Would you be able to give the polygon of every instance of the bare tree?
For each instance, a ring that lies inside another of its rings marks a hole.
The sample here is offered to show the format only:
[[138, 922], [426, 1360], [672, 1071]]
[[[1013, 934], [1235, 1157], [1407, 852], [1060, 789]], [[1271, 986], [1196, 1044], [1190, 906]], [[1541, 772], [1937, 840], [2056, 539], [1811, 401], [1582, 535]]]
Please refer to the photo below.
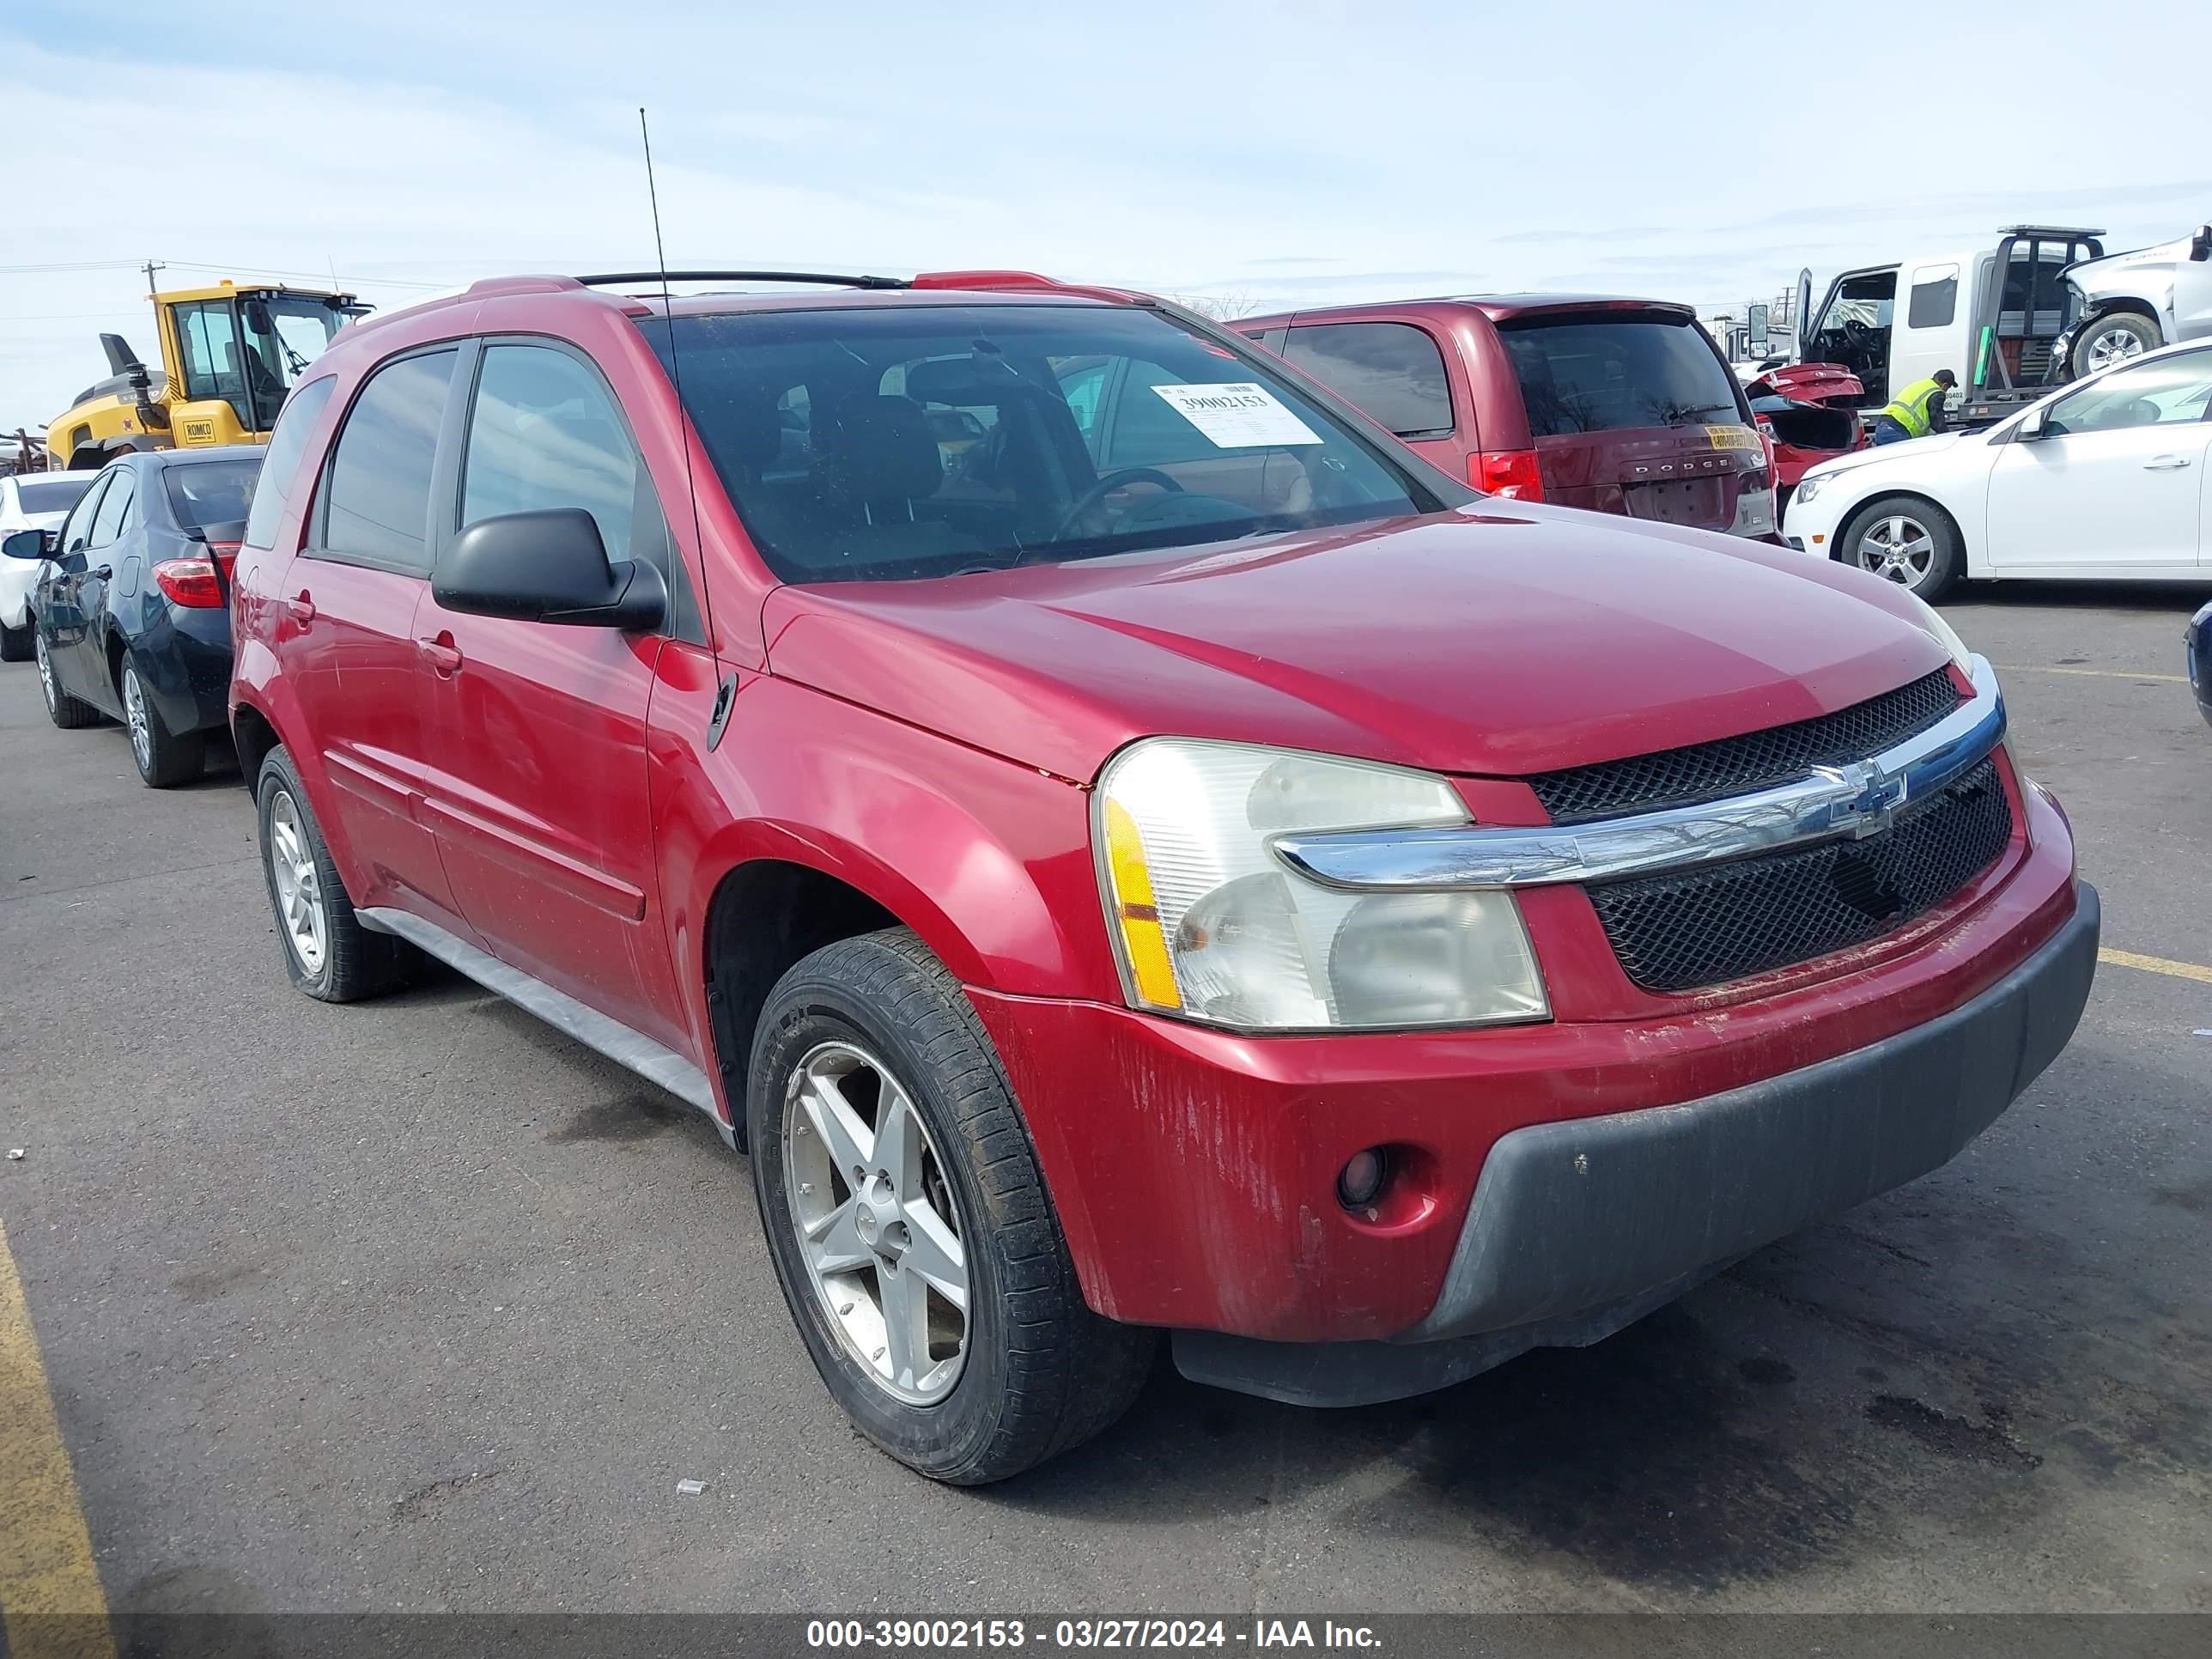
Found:
[[1237, 290], [1222, 294], [1170, 294], [1164, 296], [1178, 305], [1218, 322], [1229, 322], [1259, 313], [1266, 308], [1263, 301], [1247, 291]]

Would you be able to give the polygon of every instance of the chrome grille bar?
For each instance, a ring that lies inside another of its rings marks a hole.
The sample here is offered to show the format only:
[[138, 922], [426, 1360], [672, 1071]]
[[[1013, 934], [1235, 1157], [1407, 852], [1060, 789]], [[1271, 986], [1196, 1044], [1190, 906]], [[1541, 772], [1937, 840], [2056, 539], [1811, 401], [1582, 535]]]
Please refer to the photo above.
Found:
[[1280, 836], [1272, 844], [1276, 855], [1295, 872], [1329, 887], [1353, 890], [1498, 889], [1611, 881], [1693, 867], [1819, 842], [1878, 834], [1905, 804], [1938, 792], [1979, 763], [2003, 738], [2007, 717], [1994, 668], [1978, 654], [1970, 659], [1974, 696], [1934, 726], [1869, 758], [1844, 766], [1816, 768], [1800, 781], [1731, 799], [1567, 827], [1404, 829]]

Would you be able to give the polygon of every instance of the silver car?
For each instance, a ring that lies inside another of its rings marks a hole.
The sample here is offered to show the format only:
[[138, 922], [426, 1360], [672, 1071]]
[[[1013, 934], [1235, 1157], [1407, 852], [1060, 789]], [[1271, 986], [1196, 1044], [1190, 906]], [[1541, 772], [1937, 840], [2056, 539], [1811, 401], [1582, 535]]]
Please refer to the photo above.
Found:
[[2077, 378], [2164, 345], [2212, 337], [2212, 223], [2172, 242], [2076, 263], [2064, 271], [2075, 320], [2057, 343], [2055, 352]]

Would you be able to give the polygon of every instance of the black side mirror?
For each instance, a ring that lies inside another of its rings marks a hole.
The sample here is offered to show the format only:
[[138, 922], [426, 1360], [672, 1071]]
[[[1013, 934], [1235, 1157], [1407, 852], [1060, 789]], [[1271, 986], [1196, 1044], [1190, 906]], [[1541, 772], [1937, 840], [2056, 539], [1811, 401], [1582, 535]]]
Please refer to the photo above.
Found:
[[252, 332], [264, 336], [272, 335], [275, 331], [272, 316], [265, 301], [257, 296], [244, 301], [242, 308], [247, 326]]
[[432, 582], [434, 599], [449, 611], [563, 624], [611, 627], [641, 632], [661, 626], [667, 611], [667, 588], [657, 568], [641, 561], [609, 562], [595, 520], [584, 509], [568, 507], [516, 513], [479, 520], [461, 532], [441, 556]]
[[2203, 262], [2212, 258], [2212, 223], [2199, 227], [2193, 235], [2191, 243], [2189, 257], [2192, 262]]
[[55, 532], [39, 529], [27, 529], [9, 533], [0, 543], [0, 553], [8, 557], [29, 561], [43, 560], [47, 557], [53, 543]]

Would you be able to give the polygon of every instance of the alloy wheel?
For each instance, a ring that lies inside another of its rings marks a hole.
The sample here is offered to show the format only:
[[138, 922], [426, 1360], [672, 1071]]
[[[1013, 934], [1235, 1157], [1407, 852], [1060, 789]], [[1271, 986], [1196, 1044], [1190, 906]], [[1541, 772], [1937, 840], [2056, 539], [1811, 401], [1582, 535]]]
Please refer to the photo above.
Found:
[[1936, 556], [1935, 541], [1927, 526], [1907, 515], [1893, 514], [1874, 522], [1861, 534], [1856, 550], [1856, 562], [1867, 571], [1910, 587], [1917, 585], [1928, 577]]
[[278, 790], [270, 803], [267, 856], [276, 893], [279, 914], [291, 947], [307, 975], [320, 973], [328, 949], [328, 921], [319, 885], [319, 873], [297, 805], [289, 790]]
[[34, 653], [46, 707], [51, 716], [57, 709], [57, 687], [46, 641], [43, 632], [34, 632]]
[[817, 1046], [799, 1062], [787, 1081], [782, 1136], [786, 1195], [809, 1278], [842, 1346], [880, 1389], [905, 1404], [928, 1407], [945, 1399], [960, 1376], [968, 1346], [970, 1284], [958, 1212], [936, 1149], [908, 1091], [881, 1060], [854, 1044], [832, 1041]]
[[142, 771], [150, 771], [153, 764], [153, 745], [149, 714], [142, 685], [134, 666], [126, 663], [123, 670], [121, 688], [130, 737], [136, 758]]
[[2087, 364], [2089, 371], [2095, 372], [2141, 356], [2146, 349], [2142, 338], [2131, 329], [2114, 327], [2105, 330], [2093, 337], [2087, 349]]

